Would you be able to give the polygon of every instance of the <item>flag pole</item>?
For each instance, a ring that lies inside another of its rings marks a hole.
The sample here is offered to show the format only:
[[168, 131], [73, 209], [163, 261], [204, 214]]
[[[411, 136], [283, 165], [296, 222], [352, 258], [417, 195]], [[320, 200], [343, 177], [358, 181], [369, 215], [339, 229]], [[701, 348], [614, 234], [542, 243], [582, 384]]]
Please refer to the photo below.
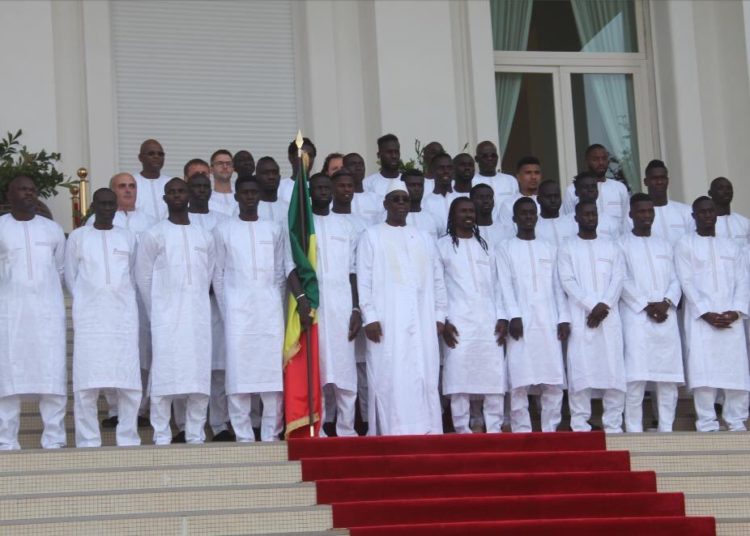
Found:
[[[308, 253], [309, 243], [307, 230], [306, 211], [306, 204], [307, 196], [304, 195], [305, 189], [303, 168], [306, 171], [302, 148], [304, 142], [300, 129], [295, 139], [298, 155], [298, 171], [296, 179], [298, 182], [298, 208], [300, 217], [302, 248], [306, 256]], [[307, 377], [307, 382], [309, 429], [311, 439], [315, 437], [314, 420], [314, 401], [312, 380], [313, 372], [312, 339], [310, 329], [305, 329]], [[299, 308], [297, 314], [300, 315]]]

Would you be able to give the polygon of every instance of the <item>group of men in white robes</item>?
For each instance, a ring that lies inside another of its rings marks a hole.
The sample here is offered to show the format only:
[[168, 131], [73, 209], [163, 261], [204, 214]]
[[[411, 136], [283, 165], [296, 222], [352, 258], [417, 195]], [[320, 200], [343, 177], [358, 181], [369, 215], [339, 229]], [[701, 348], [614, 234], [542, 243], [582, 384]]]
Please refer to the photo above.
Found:
[[[326, 400], [323, 419], [336, 421], [336, 435], [353, 435], [356, 400], [371, 435], [442, 433], [441, 395], [449, 400], [455, 431], [472, 432], [475, 407], [488, 432], [499, 432], [506, 418], [514, 432], [532, 431], [528, 395], [540, 395], [542, 431], [559, 427], [566, 388], [573, 431], [590, 431], [591, 398], [603, 398], [603, 428], [610, 433], [626, 431], [643, 431], [642, 403], [647, 389], [656, 395], [660, 431], [672, 430], [679, 385], [686, 383], [694, 397], [698, 431], [719, 430], [714, 403], [723, 396], [723, 418], [730, 430], [745, 430], [750, 384], [744, 323], [750, 300], [746, 246], [750, 235], [749, 221], [731, 211], [732, 184], [720, 176], [691, 208], [667, 199], [668, 173], [663, 161], [650, 162], [644, 182], [650, 192], [629, 197], [623, 184], [607, 176], [608, 152], [596, 144], [586, 151], [587, 170], [577, 176], [563, 199], [557, 181], [545, 181], [538, 158], [520, 160], [515, 178], [497, 173], [497, 150], [490, 141], [479, 144], [474, 158], [463, 153], [452, 160], [435, 141], [424, 148], [429, 179], [416, 170], [401, 174], [399, 138], [387, 134], [378, 140], [379, 172], [365, 178], [363, 157], [350, 152], [334, 175], [316, 174], [308, 180], [317, 239], [321, 384]], [[139, 151], [143, 169], [139, 175], [118, 174], [93, 197], [93, 218], [66, 241], [59, 226], [35, 215], [36, 189], [29, 177], [16, 177], [7, 193], [13, 211], [0, 219], [0, 328], [9, 344], [0, 354], [0, 449], [16, 449], [22, 397], [37, 396], [44, 425], [43, 447], [65, 446], [65, 336], [62, 281], [73, 296], [74, 342], [73, 382], [77, 446], [101, 446], [96, 406], [100, 391], [108, 397], [118, 445], [139, 445], [138, 427], [149, 404], [155, 444], [172, 443], [171, 417], [187, 443], [203, 443], [207, 420], [215, 433], [241, 441], [253, 441], [258, 422], [263, 441], [277, 440], [283, 428], [282, 357], [285, 295], [291, 290], [303, 315], [310, 309], [292, 262], [286, 222], [293, 180], [282, 180], [274, 159], [216, 150], [209, 164], [197, 158], [185, 164], [185, 180], [163, 177], [164, 152], [157, 140], [146, 140]], [[679, 333], [677, 307], [682, 302], [684, 336]]]

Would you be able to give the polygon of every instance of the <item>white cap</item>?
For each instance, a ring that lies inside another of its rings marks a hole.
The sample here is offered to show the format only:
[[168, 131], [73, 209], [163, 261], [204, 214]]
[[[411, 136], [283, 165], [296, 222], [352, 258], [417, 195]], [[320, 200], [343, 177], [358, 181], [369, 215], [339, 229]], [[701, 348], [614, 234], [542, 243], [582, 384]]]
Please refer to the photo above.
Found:
[[390, 179], [388, 187], [385, 195], [387, 196], [393, 192], [400, 191], [405, 192], [408, 196], [408, 191], [404, 182], [399, 178], [395, 179]]

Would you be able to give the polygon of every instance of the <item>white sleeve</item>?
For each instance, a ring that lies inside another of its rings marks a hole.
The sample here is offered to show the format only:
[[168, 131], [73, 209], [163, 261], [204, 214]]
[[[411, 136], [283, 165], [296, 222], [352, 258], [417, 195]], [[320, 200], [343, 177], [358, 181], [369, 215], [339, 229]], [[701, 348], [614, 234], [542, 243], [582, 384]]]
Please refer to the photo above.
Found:
[[521, 317], [521, 311], [517, 301], [513, 279], [513, 275], [512, 264], [505, 248], [501, 247], [496, 250], [495, 268], [497, 279], [497, 285], [496, 289], [498, 305], [496, 305], [496, 309], [497, 319], [509, 319]]
[[79, 260], [78, 257], [78, 239], [79, 233], [70, 233], [65, 249], [64, 264], [64, 278], [65, 284], [70, 294], [73, 295], [75, 283], [77, 277]]
[[623, 256], [618, 246], [613, 243], [613, 248], [614, 254], [613, 263], [609, 285], [608, 286], [601, 301], [611, 308], [616, 307], [621, 297], [625, 272]]
[[630, 262], [628, 262], [629, 258], [623, 247], [624, 273], [622, 293], [621, 299], [633, 312], [638, 313], [644, 310], [648, 305], [648, 301], [645, 295], [641, 292], [637, 282]]
[[[570, 323], [571, 319], [567, 298], [560, 282], [559, 274], [556, 269], [552, 275], [553, 279], [553, 290], [557, 312], [557, 320], [558, 324], [563, 323]], [[553, 260], [555, 267], [557, 264], [557, 249], [555, 249]]]
[[145, 306], [145, 310], [150, 320], [151, 312], [151, 291], [153, 276], [154, 265], [160, 249], [157, 240], [150, 232], [146, 231], [140, 235], [136, 257], [135, 273], [137, 286], [143, 302]]
[[380, 320], [377, 313], [375, 306], [372, 286], [373, 282], [373, 264], [374, 250], [371, 241], [371, 234], [366, 231], [361, 234], [357, 249], [357, 281], [360, 309], [362, 313], [364, 326]]
[[701, 290], [696, 287], [693, 281], [693, 274], [691, 254], [690, 249], [693, 241], [685, 240], [681, 240], [678, 244], [675, 250], [675, 263], [676, 271], [686, 299], [696, 308], [696, 315], [695, 319], [700, 318], [704, 313], [711, 312], [710, 301], [703, 294]]
[[65, 255], [66, 241], [64, 233], [61, 227], [56, 226], [55, 232], [54, 259], [55, 265], [61, 284], [65, 283], [64, 277], [65, 267]]
[[224, 285], [224, 274], [226, 259], [226, 246], [223, 240], [218, 226], [213, 229], [216, 257], [213, 274], [212, 283], [214, 292], [220, 312], [223, 318], [226, 318], [226, 309]]
[[425, 236], [424, 242], [431, 251], [433, 263], [434, 292], [435, 308], [435, 317], [437, 321], [444, 322], [446, 318], [448, 309], [447, 294], [444, 277], [444, 271], [442, 259], [434, 242], [430, 237]]
[[582, 288], [577, 280], [573, 265], [574, 263], [572, 256], [571, 248], [565, 245], [559, 249], [558, 258], [558, 263], [557, 265], [560, 282], [569, 300], [573, 301], [589, 313], [597, 305], [598, 300], [591, 296]]
[[736, 251], [734, 271], [737, 279], [735, 283], [735, 288], [733, 304], [733, 310], [738, 311], [747, 318], [750, 302], [750, 277], [748, 271], [748, 264], [746, 252], [738, 247]]

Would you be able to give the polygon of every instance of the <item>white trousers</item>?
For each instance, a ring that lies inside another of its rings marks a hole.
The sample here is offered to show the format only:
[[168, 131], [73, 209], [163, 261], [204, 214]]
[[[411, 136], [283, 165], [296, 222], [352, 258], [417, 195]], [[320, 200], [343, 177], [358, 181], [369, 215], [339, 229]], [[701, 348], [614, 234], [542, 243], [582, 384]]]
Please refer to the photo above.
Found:
[[[653, 382], [657, 401], [656, 406], [658, 417], [658, 432], [672, 432], [678, 396], [678, 387], [676, 382]], [[627, 382], [627, 388], [625, 410], [625, 426], [627, 432], [643, 432], [643, 402], [647, 381], [642, 381]]]
[[[212, 370], [211, 377], [210, 394], [208, 406], [208, 421], [214, 435], [228, 429], [227, 424], [229, 420], [226, 398], [225, 387], [225, 370]], [[186, 418], [186, 400], [185, 396], [173, 399], [173, 415], [176, 428], [181, 432], [185, 430]]]
[[40, 394], [42, 395], [13, 395], [0, 398], [0, 450], [16, 450], [21, 448], [18, 439], [18, 435], [20, 427], [21, 403], [22, 399], [39, 398], [39, 410], [43, 424], [43, 432], [41, 438], [41, 446], [46, 449], [66, 447], [66, 434], [64, 418], [66, 413], [67, 397], [62, 395]]
[[[724, 389], [724, 402], [722, 412], [722, 417], [730, 431], [746, 431], [745, 422], [748, 417], [748, 407], [749, 393], [745, 391]], [[717, 388], [700, 387], [693, 390], [694, 403], [697, 415], [696, 424], [697, 431], [704, 432], [719, 431], [719, 424], [714, 405], [717, 394]]]
[[[322, 391], [325, 399], [323, 406], [323, 422], [331, 422], [334, 417], [329, 418], [330, 405], [333, 407], [332, 412], [336, 419], [336, 433], [338, 437], [351, 436], [358, 436], [354, 429], [355, 411], [357, 393], [352, 391], [338, 388], [335, 384], [329, 384]], [[325, 434], [321, 426], [320, 433], [320, 437], [325, 437]]]
[[[539, 385], [541, 392], [541, 426], [542, 432], [555, 432], [561, 421], [563, 390], [559, 385]], [[510, 412], [511, 428], [513, 432], [532, 432], [529, 410], [529, 386], [524, 386], [512, 390], [510, 396], [511, 407]]]
[[[238, 442], [255, 442], [255, 437], [250, 416], [253, 395], [249, 393], [241, 393], [228, 395], [228, 412]], [[283, 392], [266, 392], [260, 394], [263, 407], [261, 419], [261, 441], [278, 441], [283, 427]]]
[[[97, 403], [101, 389], [85, 389], [74, 392], [74, 407], [75, 439], [77, 447], [101, 447], [101, 437]], [[126, 389], [107, 389], [111, 396], [115, 398], [118, 410], [118, 423], [116, 429], [116, 445], [121, 446], [136, 446], [141, 444], [137, 430], [138, 412], [142, 396], [141, 391]]]
[[185, 437], [186, 443], [203, 443], [205, 439], [205, 426], [209, 396], [201, 393], [191, 393], [186, 395], [151, 396], [150, 421], [154, 431], [154, 444], [159, 445], [167, 445], [171, 443], [172, 437], [170, 422], [172, 402], [178, 398], [186, 399], [185, 424]]
[[359, 402], [360, 414], [361, 418], [364, 423], [368, 423], [368, 387], [366, 369], [366, 362], [359, 362], [356, 364], [357, 370], [357, 394]]
[[[471, 398], [477, 395], [459, 393], [450, 395], [450, 401], [453, 424], [456, 433], [472, 433], [470, 425], [470, 412]], [[483, 397], [483, 414], [487, 432], [490, 433], [499, 433], [503, 424], [504, 406], [504, 395], [499, 394], [478, 395]]]
[[[148, 416], [148, 391], [149, 369], [141, 369], [141, 385], [142, 383], [141, 400], [137, 415], [144, 417]], [[108, 417], [113, 417], [118, 416], [118, 396], [117, 389], [102, 389], [103, 392], [108, 405]]]
[[[623, 414], [625, 402], [625, 392], [613, 389], [598, 390], [602, 393], [603, 409], [602, 422], [605, 432], [610, 433], [622, 433], [622, 428]], [[571, 418], [571, 429], [577, 432], [586, 431], [590, 431], [591, 427], [588, 421], [591, 416], [591, 407], [592, 389], [584, 389], [579, 391], [568, 390], [568, 396]]]

